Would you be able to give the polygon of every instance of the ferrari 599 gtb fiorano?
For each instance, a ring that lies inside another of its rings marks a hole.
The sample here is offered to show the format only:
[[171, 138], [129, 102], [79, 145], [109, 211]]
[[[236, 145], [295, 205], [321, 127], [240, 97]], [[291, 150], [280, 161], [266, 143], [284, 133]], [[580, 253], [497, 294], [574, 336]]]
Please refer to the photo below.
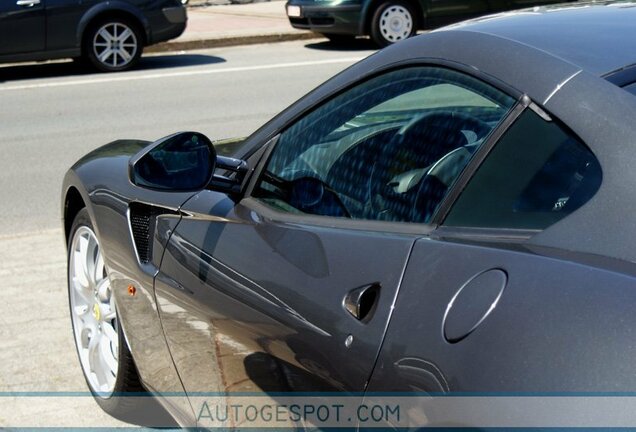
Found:
[[[116, 394], [145, 390], [153, 392], [182, 425], [196, 425], [197, 410], [191, 398], [200, 393], [336, 393], [360, 395], [394, 393], [633, 392], [636, 387], [634, 330], [636, 326], [636, 228], [632, 222], [636, 211], [636, 66], [636, 8], [626, 2], [523, 11], [464, 23], [400, 42], [354, 65], [305, 96], [246, 139], [232, 157], [216, 155], [215, 143], [197, 132], [181, 132], [156, 141], [119, 140], [97, 149], [73, 165], [64, 178], [62, 204], [68, 251], [69, 299], [76, 347], [88, 386], [103, 409], [117, 415], [131, 408]], [[421, 425], [423, 417], [409, 410], [409, 425]], [[167, 394], [189, 395], [177, 405]], [[451, 417], [435, 419], [441, 424], [455, 424]]]

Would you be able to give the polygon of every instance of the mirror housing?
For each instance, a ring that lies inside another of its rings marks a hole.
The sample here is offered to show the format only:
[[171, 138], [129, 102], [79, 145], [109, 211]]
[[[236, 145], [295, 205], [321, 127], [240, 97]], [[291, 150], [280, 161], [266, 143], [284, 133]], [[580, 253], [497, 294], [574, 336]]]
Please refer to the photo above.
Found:
[[214, 174], [209, 182], [208, 187], [214, 190], [226, 192], [232, 194], [240, 194], [242, 190], [242, 184], [246, 174], [248, 171], [248, 164], [243, 160], [221, 156], [216, 156], [216, 169], [229, 171], [232, 173], [236, 173], [233, 178], [222, 175]]
[[[132, 183], [143, 188], [170, 192], [195, 192], [207, 188], [236, 195], [241, 192], [242, 182], [247, 171], [247, 163], [241, 160], [227, 157], [217, 156], [212, 142], [203, 134], [196, 132], [180, 132], [160, 139], [151, 144], [131, 159], [129, 165], [129, 176]], [[218, 169], [229, 171], [236, 173], [232, 178], [214, 173]]]
[[163, 138], [153, 143], [131, 159], [130, 164], [130, 178], [133, 184], [145, 188], [164, 191], [174, 191], [183, 192], [199, 190], [205, 188], [212, 178], [215, 169], [216, 159], [215, 151], [210, 140], [202, 134], [195, 132], [181, 132]]

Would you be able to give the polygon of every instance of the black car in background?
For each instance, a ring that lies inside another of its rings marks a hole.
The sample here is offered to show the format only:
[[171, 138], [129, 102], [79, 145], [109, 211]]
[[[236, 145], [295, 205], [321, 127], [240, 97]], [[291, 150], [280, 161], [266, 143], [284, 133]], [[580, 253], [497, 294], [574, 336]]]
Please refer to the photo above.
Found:
[[562, 3], [564, 0], [325, 0], [289, 0], [286, 6], [287, 14], [291, 24], [294, 28], [311, 30], [322, 34], [334, 42], [342, 42], [359, 35], [370, 35], [374, 42], [380, 46], [384, 46], [412, 36], [420, 29], [436, 27], [487, 14], [534, 6]]
[[0, 63], [26, 61], [34, 61], [64, 58], [83, 58], [102, 71], [120, 71], [133, 67], [139, 59], [144, 47], [178, 37], [185, 30], [187, 18], [186, 11], [180, 0], [116, 0], [112, 1], [92, 0], [5, 0], [0, 3]]

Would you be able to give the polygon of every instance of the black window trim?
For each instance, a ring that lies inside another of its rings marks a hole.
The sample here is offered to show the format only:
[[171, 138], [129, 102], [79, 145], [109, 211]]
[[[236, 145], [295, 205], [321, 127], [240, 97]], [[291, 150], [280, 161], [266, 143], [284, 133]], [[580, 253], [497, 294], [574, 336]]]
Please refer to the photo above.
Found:
[[403, 234], [408, 235], [427, 236], [436, 230], [437, 226], [429, 224], [406, 222], [385, 221], [366, 219], [354, 219], [338, 217], [307, 214], [297, 214], [280, 211], [276, 209], [255, 197], [250, 196], [243, 199], [240, 204], [259, 214], [262, 218], [274, 223], [283, 223], [352, 230], [361, 231], [382, 232], [397, 235]]
[[435, 231], [433, 236], [437, 238], [442, 238], [469, 241], [482, 241], [490, 243], [522, 243], [543, 230], [536, 229], [495, 228], [447, 226], [441, 225]]
[[[474, 173], [501, 137], [524, 111], [534, 103], [527, 95], [495, 78], [467, 65], [441, 59], [421, 58], [393, 63], [362, 76], [314, 103], [310, 109], [304, 110], [290, 119], [259, 146], [248, 153], [253, 153], [264, 146], [268, 147], [260, 159], [256, 168], [250, 177], [246, 190], [240, 203], [255, 211], [265, 218], [276, 222], [306, 224], [326, 227], [395, 233], [400, 234], [415, 234], [427, 236], [436, 231], [458, 197]], [[386, 221], [342, 218], [340, 217], [289, 213], [275, 209], [252, 195], [257, 184], [260, 179], [281, 134], [307, 114], [348, 90], [380, 75], [407, 68], [428, 66], [447, 69], [470, 76], [483, 82], [517, 100], [505, 117], [495, 128], [464, 169], [443, 200], [429, 223]]]

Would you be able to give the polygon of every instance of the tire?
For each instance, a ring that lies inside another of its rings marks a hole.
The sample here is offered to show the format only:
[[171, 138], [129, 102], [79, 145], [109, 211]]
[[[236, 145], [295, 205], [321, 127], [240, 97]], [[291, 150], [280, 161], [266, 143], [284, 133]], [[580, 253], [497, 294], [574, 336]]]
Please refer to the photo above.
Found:
[[327, 38], [331, 43], [336, 44], [352, 44], [355, 40], [355, 35], [339, 34], [323, 33], [323, 36]]
[[404, 1], [396, 0], [390, 0], [380, 5], [374, 12], [371, 23], [371, 38], [378, 46], [383, 47], [387, 46], [413, 36], [417, 29], [416, 20], [416, 16], [412, 6]]
[[[84, 377], [91, 392], [99, 406], [107, 413], [118, 418], [126, 418], [137, 407], [136, 398], [125, 397], [125, 393], [140, 393], [145, 391], [140, 382], [137, 370], [128, 347], [121, 327], [118, 323], [116, 308], [110, 287], [110, 282], [88, 212], [85, 207], [78, 213], [73, 222], [69, 238], [67, 255], [69, 304], [74, 342]], [[116, 365], [116, 371], [104, 370], [108, 363]], [[90, 354], [92, 341], [96, 341], [92, 347], [94, 356]], [[106, 359], [111, 354], [112, 358]]]
[[90, 26], [86, 32], [83, 41], [83, 53], [87, 60], [98, 70], [104, 72], [114, 72], [126, 70], [134, 67], [138, 62], [143, 51], [144, 39], [137, 23], [127, 18], [119, 17], [113, 17], [97, 21]]

